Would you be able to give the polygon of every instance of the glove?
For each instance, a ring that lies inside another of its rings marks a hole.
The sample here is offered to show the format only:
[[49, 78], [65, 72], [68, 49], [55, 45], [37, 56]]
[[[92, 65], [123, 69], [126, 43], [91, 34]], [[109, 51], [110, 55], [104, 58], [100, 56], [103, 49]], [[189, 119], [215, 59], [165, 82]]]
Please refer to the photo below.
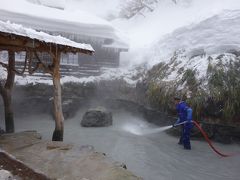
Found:
[[180, 121], [179, 117], [177, 120], [173, 125], [173, 127], [177, 127], [176, 126]]

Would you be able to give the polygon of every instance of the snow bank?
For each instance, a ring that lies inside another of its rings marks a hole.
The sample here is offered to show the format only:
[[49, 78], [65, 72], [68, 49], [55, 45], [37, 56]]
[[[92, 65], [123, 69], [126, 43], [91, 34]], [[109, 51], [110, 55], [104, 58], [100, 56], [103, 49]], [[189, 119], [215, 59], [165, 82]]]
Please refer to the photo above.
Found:
[[197, 24], [191, 25], [177, 30], [172, 33], [161, 40], [153, 46], [154, 56], [154, 62], [167, 60], [171, 56], [172, 56], [174, 51], [181, 49], [185, 49], [189, 53], [186, 55], [190, 58], [197, 55], [214, 54], [223, 53], [227, 52], [231, 50], [240, 50], [240, 35], [239, 31], [240, 27], [240, 10], [226, 10], [219, 14], [201, 22]]
[[[239, 31], [240, 27], [240, 10], [226, 10], [221, 13], [205, 20], [199, 23], [190, 25], [179, 29], [161, 39], [160, 41], [151, 46], [150, 52], [146, 55], [146, 59], [150, 59], [152, 60], [147, 62], [150, 67], [161, 62], [168, 64], [168, 68], [163, 79], [159, 79], [159, 81], [177, 81], [181, 79], [185, 71], [188, 69], [195, 71], [197, 79], [207, 79], [207, 71], [209, 63], [214, 66], [221, 60], [223, 64], [227, 64], [231, 61], [236, 61], [237, 59], [236, 55], [230, 52], [240, 52], [240, 35]], [[221, 54], [223, 56], [219, 58]]]
[[[79, 78], [72, 76], [65, 76], [61, 78], [61, 84], [72, 82], [75, 83], [83, 83], [98, 82], [106, 80], [112, 81], [110, 80], [123, 80], [129, 84], [130, 85], [135, 86], [138, 79], [134, 78], [134, 76], [138, 73], [137, 69], [133, 68], [132, 69], [114, 68], [104, 68], [100, 71], [102, 71], [102, 74], [99, 76], [92, 76]], [[16, 84], [21, 85], [32, 84], [34, 85], [39, 83], [43, 84], [47, 84], [52, 85], [52, 80], [50, 76], [48, 77], [28, 76], [16, 76]], [[1, 70], [0, 68], [0, 72], [1, 74]]]
[[161, 0], [154, 11], [147, 13], [143, 15], [138, 15], [129, 20], [123, 19], [118, 19], [113, 22], [115, 26], [122, 30], [124, 32], [129, 35], [130, 41], [130, 45], [133, 50], [137, 48], [145, 48], [153, 43], [157, 41], [163, 36], [172, 32], [178, 28], [189, 25], [192, 23], [197, 23], [202, 21], [210, 17], [219, 13], [224, 9], [234, 10], [236, 9], [240, 9], [240, 0], [199, 0], [178, 0], [178, 4], [173, 3], [171, 0]]
[[22, 36], [32, 38], [30, 39], [35, 39], [49, 43], [53, 43], [61, 45], [64, 45], [81, 49], [92, 51], [94, 51], [90, 44], [85, 44], [77, 43], [66, 38], [59, 36], [53, 36], [43, 32], [38, 32], [35, 30], [28, 28], [23, 27], [22, 25], [11, 23], [9, 21], [7, 22], [0, 21], [0, 32], [6, 32], [4, 33], [14, 34]]

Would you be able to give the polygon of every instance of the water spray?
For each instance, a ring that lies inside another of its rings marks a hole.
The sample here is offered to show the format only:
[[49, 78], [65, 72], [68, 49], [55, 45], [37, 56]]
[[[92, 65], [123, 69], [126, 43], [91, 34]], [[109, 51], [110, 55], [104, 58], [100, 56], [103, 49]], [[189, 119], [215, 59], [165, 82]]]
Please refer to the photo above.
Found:
[[162, 132], [164, 131], [172, 128], [186, 123], [187, 122], [181, 122], [183, 123], [179, 123], [174, 125], [165, 126], [157, 128], [148, 128], [135, 125], [129, 125], [129, 124], [124, 126], [123, 128], [124, 130], [129, 132], [135, 135], [140, 135], [138, 136], [152, 134]]
[[[124, 127], [124, 130], [136, 135], [143, 136], [141, 135], [146, 135], [156, 133], [162, 132], [164, 131], [183, 124], [187, 123], [187, 121], [182, 122], [177, 124], [161, 127], [157, 128], [144, 128], [137, 126], [132, 125], [128, 125]], [[206, 133], [196, 121], [192, 121], [189, 123], [193, 123], [199, 130], [205, 139], [212, 150], [219, 155], [223, 157], [229, 157], [234, 155], [232, 154], [228, 154], [222, 153], [214, 147], [211, 141], [208, 137]]]

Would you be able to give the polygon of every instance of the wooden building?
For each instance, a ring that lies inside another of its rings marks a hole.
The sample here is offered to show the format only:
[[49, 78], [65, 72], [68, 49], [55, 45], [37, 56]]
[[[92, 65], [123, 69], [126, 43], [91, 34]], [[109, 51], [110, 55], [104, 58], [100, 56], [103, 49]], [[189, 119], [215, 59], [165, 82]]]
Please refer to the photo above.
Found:
[[128, 45], [122, 39], [118, 34], [116, 29], [113, 28], [110, 23], [93, 15], [86, 14], [85, 12], [79, 12], [77, 15], [73, 13], [62, 10], [46, 7], [41, 7], [44, 8], [44, 13], [40, 12], [36, 8], [36, 12], [31, 14], [32, 11], [24, 11], [20, 9], [19, 12], [11, 11], [12, 9], [0, 10], [0, 20], [9, 21], [22, 24], [27, 27], [33, 28], [33, 29], [45, 32], [49, 34], [57, 36], [58, 35], [65, 37], [75, 42], [91, 44], [95, 51], [94, 55], [90, 57], [79, 53], [75, 54], [61, 54], [61, 63], [63, 71], [63, 76], [67, 71], [65, 66], [72, 66], [70, 68], [75, 69], [77, 76], [87, 76], [89, 71], [92, 70], [92, 75], [99, 70], [100, 67], [118, 67], [120, 62], [120, 57], [122, 52], [128, 51]]

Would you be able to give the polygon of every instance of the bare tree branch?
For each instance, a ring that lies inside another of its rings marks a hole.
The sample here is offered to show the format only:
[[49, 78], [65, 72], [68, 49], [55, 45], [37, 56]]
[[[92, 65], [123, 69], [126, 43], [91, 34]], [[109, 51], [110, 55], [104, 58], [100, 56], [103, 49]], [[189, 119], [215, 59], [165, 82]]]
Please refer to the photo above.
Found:
[[[162, 0], [129, 0], [123, 4], [119, 15], [122, 17], [129, 19], [139, 14], [144, 16], [145, 18], [144, 13], [147, 12], [153, 12], [156, 7], [156, 5]], [[176, 4], [177, 4], [178, 0], [169, 0]]]

